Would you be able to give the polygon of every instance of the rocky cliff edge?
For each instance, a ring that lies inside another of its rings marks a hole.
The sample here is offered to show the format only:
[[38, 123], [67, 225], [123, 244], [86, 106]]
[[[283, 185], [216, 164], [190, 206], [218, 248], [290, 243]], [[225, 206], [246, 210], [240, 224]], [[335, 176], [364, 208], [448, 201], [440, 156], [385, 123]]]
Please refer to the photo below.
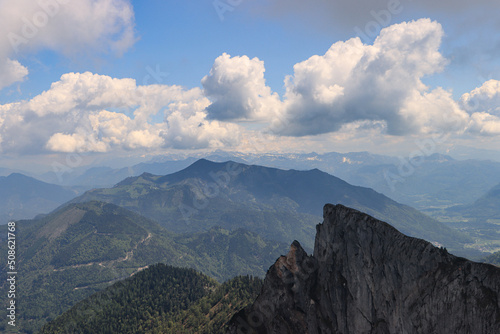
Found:
[[403, 235], [390, 225], [356, 210], [340, 205], [326, 204], [324, 208], [324, 222], [318, 225], [313, 256], [308, 255], [297, 241], [293, 242], [287, 255], [280, 257], [268, 271], [261, 293], [254, 303], [234, 316], [230, 322], [228, 333], [301, 333], [357, 333], [500, 333], [500, 268], [486, 264], [477, 263], [449, 254], [446, 249], [438, 248], [426, 241]]

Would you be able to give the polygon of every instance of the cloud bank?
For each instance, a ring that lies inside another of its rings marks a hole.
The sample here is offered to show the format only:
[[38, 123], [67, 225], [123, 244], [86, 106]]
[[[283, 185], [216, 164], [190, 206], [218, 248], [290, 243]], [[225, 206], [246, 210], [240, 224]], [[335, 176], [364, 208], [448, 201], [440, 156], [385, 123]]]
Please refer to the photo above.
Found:
[[[428, 135], [500, 136], [500, 81], [491, 80], [455, 101], [451, 91], [440, 87], [430, 89], [421, 80], [444, 70], [448, 62], [439, 50], [444, 33], [441, 25], [427, 18], [393, 25], [382, 30], [373, 44], [365, 44], [358, 37], [334, 43], [324, 55], [315, 55], [295, 65], [292, 74], [284, 78], [285, 92], [282, 98], [265, 83], [265, 63], [257, 58], [224, 54], [216, 59], [210, 72], [201, 80], [202, 88], [187, 89], [176, 85], [137, 85], [134, 79], [117, 79], [87, 72], [65, 74], [46, 91], [29, 100], [0, 105], [0, 151], [23, 153], [58, 152], [108, 152], [114, 150], [152, 151], [165, 148], [181, 149], [230, 148], [261, 146], [270, 140], [269, 147], [279, 147], [278, 142], [284, 142], [290, 147], [303, 141], [306, 135], [311, 142], [335, 137], [346, 140], [355, 140], [358, 134], [367, 134], [372, 137], [399, 138]], [[18, 78], [23, 76], [22, 65], [10, 64], [19, 71]]]
[[450, 93], [442, 89], [429, 90], [421, 81], [422, 77], [443, 71], [446, 61], [439, 51], [443, 31], [441, 25], [428, 19], [398, 24], [383, 29], [372, 45], [364, 45], [358, 37], [344, 42], [337, 42], [322, 56], [314, 56], [294, 66], [294, 75], [287, 78], [286, 83], [285, 108], [284, 119], [273, 127], [273, 131], [294, 136], [312, 135], [336, 131], [346, 124], [358, 121], [384, 121], [387, 133], [393, 135], [403, 135], [436, 131], [452, 127], [461, 119], [465, 120], [467, 116], [453, 100]]
[[[298, 137], [332, 133], [353, 125], [359, 128], [378, 128], [384, 133], [395, 136], [417, 135], [449, 132], [458, 133], [469, 131], [484, 134], [492, 133], [491, 129], [494, 125], [494, 119], [483, 114], [475, 114], [464, 107], [466, 96], [462, 102], [454, 100], [451, 91], [439, 87], [432, 90], [422, 82], [423, 78], [443, 71], [448, 62], [439, 51], [444, 32], [440, 24], [428, 18], [393, 25], [382, 30], [372, 45], [365, 44], [358, 38], [333, 44], [324, 55], [315, 55], [294, 66], [294, 74], [285, 79], [286, 92], [282, 101], [264, 84], [264, 64], [257, 59], [224, 55], [217, 59], [209, 76], [203, 79], [206, 94], [215, 100], [207, 109], [210, 118], [221, 120], [250, 120], [255, 121], [268, 120], [270, 124], [268, 130], [275, 134]], [[491, 116], [491, 105], [498, 105], [496, 92], [500, 89], [491, 82], [471, 93], [470, 99], [482, 102], [476, 106]]]
[[[217, 121], [208, 121], [204, 110], [210, 103], [199, 88], [186, 90], [179, 86], [154, 85], [144, 86], [137, 86], [134, 79], [117, 79], [87, 72], [66, 74], [48, 90], [30, 100], [0, 106], [0, 147], [3, 152], [37, 153], [50, 151], [63, 152], [105, 152], [115, 149], [129, 150], [168, 147], [182, 149], [191, 149], [211, 147], [215, 148], [230, 144], [238, 139], [238, 126]], [[152, 117], [163, 116], [163, 122], [153, 122]]]

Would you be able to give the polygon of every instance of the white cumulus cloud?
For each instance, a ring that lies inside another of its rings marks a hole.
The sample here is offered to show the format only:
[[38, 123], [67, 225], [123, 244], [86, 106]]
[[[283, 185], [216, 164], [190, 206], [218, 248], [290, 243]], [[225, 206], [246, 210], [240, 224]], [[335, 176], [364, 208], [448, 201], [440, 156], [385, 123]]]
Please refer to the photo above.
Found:
[[337, 42], [322, 56], [314, 56], [294, 66], [294, 75], [286, 79], [285, 111], [283, 116], [274, 123], [272, 129], [278, 133], [295, 136], [313, 135], [337, 131], [345, 124], [361, 121], [384, 122], [388, 134], [402, 135], [433, 131], [440, 131], [444, 128], [463, 126], [456, 119], [463, 123], [467, 116], [452, 98], [450, 93], [440, 88], [430, 91], [421, 81], [422, 77], [442, 71], [448, 61], [438, 52], [443, 32], [441, 25], [428, 19], [421, 20], [397, 24], [384, 29], [372, 45], [363, 44], [359, 38], [354, 38], [344, 42]]
[[[395, 136], [453, 133], [459, 135], [466, 131], [491, 135], [496, 127], [496, 118], [492, 118], [498, 110], [500, 85], [495, 81], [489, 82], [457, 101], [453, 98], [452, 91], [439, 87], [431, 89], [422, 82], [423, 78], [443, 71], [449, 61], [439, 51], [444, 33], [441, 25], [428, 18], [393, 25], [383, 29], [372, 45], [364, 44], [358, 37], [334, 43], [324, 55], [315, 55], [295, 65], [292, 74], [285, 79], [286, 91], [282, 99], [265, 84], [265, 65], [260, 59], [224, 54], [217, 58], [209, 74], [202, 79], [204, 94], [211, 100], [206, 110], [209, 119], [237, 122], [244, 121], [266, 123], [271, 133], [293, 137], [310, 136], [347, 131], [376, 131]], [[472, 103], [476, 109], [481, 104], [483, 115], [472, 115], [468, 106]]]
[[69, 56], [74, 56], [82, 54], [90, 55], [104, 53], [112, 53], [120, 55], [130, 48], [137, 39], [134, 29], [134, 11], [129, 0], [82, 0], [78, 1], [58, 0], [42, 0], [38, 1], [28, 0], [0, 0], [0, 33], [3, 37], [0, 41], [0, 90], [16, 82], [22, 81], [28, 75], [28, 69], [19, 62], [20, 57], [27, 53], [48, 49]]
[[256, 58], [251, 59], [246, 56], [238, 56], [232, 57], [225, 53], [216, 59], [210, 73], [202, 79], [205, 95], [211, 99], [212, 103], [207, 109], [208, 115], [211, 119], [236, 121], [241, 120], [267, 120], [271, 119], [279, 112], [280, 102], [278, 95], [272, 92], [270, 87], [266, 86], [264, 75], [265, 70], [264, 66], [264, 62]]
[[0, 90], [13, 84], [14, 83], [19, 82], [24, 80], [28, 74], [28, 69], [16, 60], [11, 59], [6, 57], [2, 57], [0, 52]]
[[199, 88], [187, 90], [179, 86], [153, 85], [138, 87], [133, 79], [117, 79], [88, 72], [84, 73], [68, 73], [62, 76], [61, 80], [52, 84], [51, 88], [30, 100], [0, 106], [0, 150], [30, 153], [49, 151], [62, 152], [107, 152], [114, 149], [134, 150], [139, 149], [151, 150], [165, 147], [194, 149], [235, 145], [239, 139], [239, 126], [208, 119], [205, 109], [210, 103]]
[[478, 111], [492, 113], [500, 116], [500, 81], [496, 80], [490, 80], [486, 82], [481, 86], [475, 89], [469, 93], [464, 94], [461, 99], [461, 103], [465, 109], [470, 112]]
[[476, 112], [471, 115], [471, 119], [469, 129], [470, 132], [488, 136], [496, 135], [500, 135], [500, 117], [484, 112]]
[[471, 116], [469, 131], [473, 133], [484, 135], [500, 135], [500, 81], [496, 80], [489, 80], [479, 87], [470, 92], [463, 95], [461, 99], [461, 103], [463, 107]]
[[[429, 136], [439, 134], [495, 136], [500, 134], [500, 81], [490, 80], [456, 101], [451, 90], [439, 87], [431, 89], [422, 82], [423, 78], [442, 71], [448, 62], [439, 50], [444, 32], [440, 24], [428, 18], [393, 25], [383, 29], [372, 44], [364, 44], [359, 37], [334, 43], [324, 55], [315, 55], [293, 66], [293, 74], [285, 78], [285, 94], [281, 98], [266, 85], [264, 63], [261, 59], [223, 54], [215, 60], [211, 72], [201, 80], [203, 88], [188, 89], [175, 85], [137, 85], [134, 79], [118, 79], [88, 72], [65, 74], [46, 91], [29, 100], [0, 105], [0, 151], [22, 153], [59, 152], [107, 152], [118, 150], [152, 151], [165, 148], [182, 149], [231, 148], [239, 147], [251, 151], [265, 151], [264, 146], [278, 150], [282, 147], [304, 147], [305, 143], [352, 142], [362, 137], [371, 144], [377, 135], [380, 141], [405, 140], [414, 135]], [[10, 81], [21, 80], [28, 72], [20, 63], [14, 60], [9, 63], [15, 70]], [[108, 6], [115, 2], [102, 2]]]

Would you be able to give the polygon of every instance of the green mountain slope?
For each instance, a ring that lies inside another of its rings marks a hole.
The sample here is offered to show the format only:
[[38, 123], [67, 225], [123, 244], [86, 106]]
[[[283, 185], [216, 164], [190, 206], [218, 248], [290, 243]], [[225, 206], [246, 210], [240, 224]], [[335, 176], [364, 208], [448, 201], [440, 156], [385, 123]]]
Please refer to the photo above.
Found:
[[210, 334], [214, 334], [225, 333], [226, 325], [233, 315], [253, 302], [259, 294], [263, 283], [262, 279], [248, 276], [238, 276], [224, 283], [212, 293], [202, 298], [187, 309], [178, 313], [170, 320], [159, 325], [160, 333]]
[[[500, 182], [500, 163], [494, 161], [472, 160], [456, 160], [449, 156], [437, 153], [421, 152], [422, 156], [411, 162], [394, 157], [378, 155], [365, 152], [338, 153], [334, 152], [319, 154], [313, 152], [305, 154], [293, 153], [254, 154], [250, 153], [217, 151], [207, 155], [196, 155], [214, 161], [222, 162], [230, 160], [243, 163], [286, 169], [308, 170], [316, 168], [338, 177], [352, 184], [371, 188], [397, 201], [425, 211], [432, 210], [470, 203], [485, 193], [492, 185]], [[159, 175], [163, 175], [175, 172], [187, 167], [197, 159], [191, 156], [165, 155], [156, 157], [153, 161], [138, 164], [127, 168], [113, 169], [106, 167], [91, 168], [81, 175], [65, 174], [65, 185], [91, 185], [95, 187], [108, 187], [117, 183], [127, 177], [140, 175], [144, 172]], [[42, 177], [46, 182], [57, 183], [54, 173], [48, 173]]]
[[220, 284], [208, 277], [193, 270], [173, 267], [162, 264], [157, 264], [125, 280], [118, 282], [80, 302], [57, 318], [44, 326], [39, 333], [43, 334], [74, 333], [199, 333], [221, 333], [225, 325], [235, 313], [249, 304], [258, 296], [262, 283], [262, 279], [240, 276]]
[[408, 206], [400, 204], [371, 189], [353, 186], [335, 177], [316, 169], [308, 171], [285, 170], [240, 164], [232, 162], [216, 163], [202, 159], [183, 170], [173, 174], [162, 176], [148, 174], [126, 179], [112, 188], [92, 190], [73, 200], [73, 202], [96, 200], [114, 203], [159, 221], [170, 230], [178, 232], [193, 232], [204, 231], [215, 225], [230, 229], [242, 227], [260, 234], [266, 238], [290, 243], [294, 239], [299, 240], [308, 247], [312, 247], [315, 230], [315, 225], [322, 219], [317, 215], [321, 212], [323, 203], [340, 203], [368, 213], [377, 218], [388, 222], [404, 233], [444, 245], [453, 251], [462, 254], [463, 243], [472, 242], [469, 237], [446, 226]]
[[158, 327], [161, 320], [170, 318], [180, 311], [186, 309], [195, 302], [217, 288], [218, 284], [214, 280], [191, 269], [183, 269], [157, 264], [127, 279], [116, 283], [112, 286], [87, 298], [79, 303], [52, 322], [44, 326], [40, 333], [143, 333]]
[[212, 277], [216, 278], [220, 281], [228, 279], [238, 275], [245, 275], [250, 274], [261, 277], [264, 277], [268, 267], [264, 264], [272, 264], [276, 257], [284, 253], [287, 248], [287, 244], [265, 240], [257, 234], [244, 229], [239, 229], [230, 231], [217, 226], [211, 228], [208, 232], [183, 234], [174, 237], [174, 241], [179, 245], [184, 246], [191, 250], [197, 260], [197, 264], [193, 267]]
[[[219, 280], [223, 281], [235, 276], [249, 274], [263, 276], [269, 265], [286, 249], [286, 245], [264, 240], [254, 233], [244, 230], [230, 231], [216, 227], [204, 233], [185, 235], [176, 235], [169, 232], [155, 222], [130, 211], [109, 203], [95, 202], [68, 205], [39, 220], [23, 221], [17, 222], [18, 266], [21, 273], [18, 283], [18, 291], [19, 325], [23, 332], [32, 333], [48, 320], [52, 319], [79, 301], [119, 280], [129, 277], [155, 263], [161, 262], [177, 266], [194, 268]], [[253, 251], [244, 253], [241, 247], [247, 247]], [[2, 251], [6, 253], [5, 244], [2, 244]], [[2, 282], [2, 288], [6, 289], [6, 284]], [[2, 292], [2, 296], [8, 295]]]

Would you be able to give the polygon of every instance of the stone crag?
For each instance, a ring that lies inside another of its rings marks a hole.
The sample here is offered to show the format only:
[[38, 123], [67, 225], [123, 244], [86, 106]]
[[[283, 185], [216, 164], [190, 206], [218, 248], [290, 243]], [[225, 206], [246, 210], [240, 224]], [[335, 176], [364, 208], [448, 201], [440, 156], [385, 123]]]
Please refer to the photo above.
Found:
[[288, 254], [279, 258], [267, 273], [262, 291], [254, 304], [236, 314], [229, 323], [228, 333], [311, 333], [356, 333], [399, 333], [500, 333], [500, 268], [459, 258], [423, 240], [405, 236], [388, 224], [346, 206], [326, 204], [324, 208], [324, 222], [318, 225], [313, 256], [307, 255], [298, 242], [294, 240]]

